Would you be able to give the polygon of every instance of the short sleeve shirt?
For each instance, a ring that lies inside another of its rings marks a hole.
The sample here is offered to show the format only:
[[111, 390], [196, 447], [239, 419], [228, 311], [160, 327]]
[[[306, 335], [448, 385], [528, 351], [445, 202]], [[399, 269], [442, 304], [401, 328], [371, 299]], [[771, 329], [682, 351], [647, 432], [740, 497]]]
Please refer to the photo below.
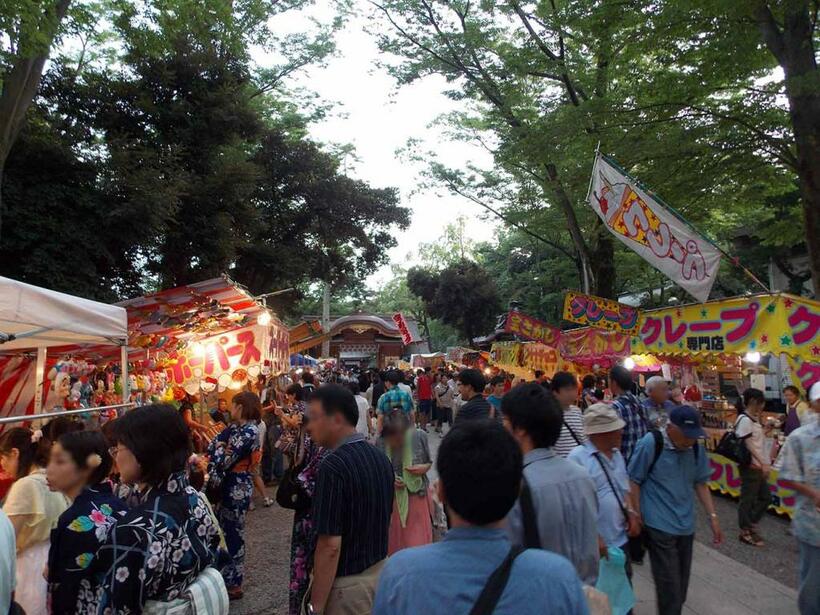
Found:
[[50, 538], [51, 530], [55, 527], [60, 516], [69, 507], [69, 502], [65, 496], [58, 492], [50, 491], [47, 484], [44, 469], [36, 469], [27, 476], [20, 479], [13, 484], [8, 494], [3, 507], [4, 512], [10, 517], [18, 515], [28, 517], [28, 521], [17, 535], [17, 547], [18, 553], [35, 544], [46, 541]]
[[327, 455], [319, 467], [313, 505], [313, 515], [317, 535], [341, 536], [342, 542], [337, 571], [337, 576], [342, 577], [360, 573], [385, 558], [387, 554], [389, 525], [393, 507], [394, 485], [394, 474], [392, 466], [386, 455], [364, 440], [363, 435], [356, 433], [336, 449]]
[[393, 409], [398, 408], [402, 410], [405, 414], [410, 414], [413, 409], [412, 397], [396, 385], [379, 397], [377, 409], [380, 414], [389, 414]]
[[[820, 490], [820, 422], [816, 417], [790, 434], [783, 448], [783, 464], [779, 475], [780, 479], [809, 485]], [[820, 548], [820, 514], [811, 499], [798, 493], [793, 522], [793, 531], [798, 540]]]

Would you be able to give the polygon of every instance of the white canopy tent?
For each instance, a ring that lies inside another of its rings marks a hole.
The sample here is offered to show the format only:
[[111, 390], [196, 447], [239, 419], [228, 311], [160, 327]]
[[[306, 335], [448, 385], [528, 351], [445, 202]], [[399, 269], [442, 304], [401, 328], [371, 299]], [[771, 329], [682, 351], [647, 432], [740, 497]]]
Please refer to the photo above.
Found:
[[[122, 347], [121, 353], [124, 389], [128, 388], [126, 347], [128, 335], [126, 310], [122, 307], [105, 304], [41, 288], [0, 276], [0, 353], [37, 349], [37, 365], [35, 383], [35, 414], [41, 411], [46, 348], [56, 346], [77, 348], [80, 353], [83, 347], [99, 345], [113, 345]], [[123, 390], [123, 400], [127, 399], [127, 390]]]

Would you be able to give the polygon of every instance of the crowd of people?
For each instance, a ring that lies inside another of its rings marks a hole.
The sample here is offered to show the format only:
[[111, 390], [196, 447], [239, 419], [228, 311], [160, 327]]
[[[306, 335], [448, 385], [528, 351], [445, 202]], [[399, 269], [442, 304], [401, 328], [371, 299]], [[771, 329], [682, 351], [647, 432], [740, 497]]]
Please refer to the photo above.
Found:
[[[632, 571], [648, 551], [660, 614], [683, 613], [691, 571], [697, 502], [704, 509], [716, 545], [725, 539], [707, 484], [710, 475], [699, 411], [685, 403], [663, 377], [649, 378], [640, 398], [630, 372], [617, 365], [604, 380], [561, 372], [523, 382], [501, 372], [488, 379], [480, 369], [365, 372], [293, 373], [256, 381], [230, 398], [220, 397], [207, 425], [193, 417], [194, 398], [178, 405], [140, 406], [98, 427], [61, 416], [36, 429], [12, 427], [0, 435], [0, 465], [14, 480], [0, 515], [0, 613], [8, 605], [18, 613], [227, 613], [229, 601], [243, 597], [246, 517], [256, 494], [265, 507], [274, 503], [267, 490], [274, 486], [277, 505], [293, 511], [289, 580], [289, 613], [335, 615], [446, 613], [568, 613], [629, 612]], [[803, 615], [820, 613], [820, 384], [816, 384], [804, 403], [793, 389], [786, 418], [791, 430], [779, 454], [781, 477], [799, 493], [793, 528], [801, 553], [799, 605]], [[738, 511], [741, 542], [762, 548], [757, 526], [769, 503], [766, 477], [774, 461], [760, 448], [763, 393], [751, 388], [741, 396], [735, 432], [750, 452], [750, 461], [741, 468], [742, 493]], [[431, 438], [441, 438], [435, 463], [438, 480], [431, 484]], [[607, 592], [594, 589], [603, 574], [609, 579]]]

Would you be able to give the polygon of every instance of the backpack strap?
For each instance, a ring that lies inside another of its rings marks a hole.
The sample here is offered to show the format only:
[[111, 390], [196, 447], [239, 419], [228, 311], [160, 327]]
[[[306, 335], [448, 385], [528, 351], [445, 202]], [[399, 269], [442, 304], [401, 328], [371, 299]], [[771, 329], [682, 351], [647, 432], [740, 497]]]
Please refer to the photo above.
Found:
[[516, 557], [526, 549], [520, 546], [513, 546], [501, 564], [492, 572], [480, 594], [476, 602], [470, 611], [469, 615], [492, 615], [499, 600], [508, 582], [512, 566]]
[[659, 430], [651, 430], [650, 433], [652, 434], [654, 441], [654, 456], [652, 461], [649, 467], [646, 475], [646, 479], [648, 479], [662, 453], [664, 443], [663, 440], [663, 436]]

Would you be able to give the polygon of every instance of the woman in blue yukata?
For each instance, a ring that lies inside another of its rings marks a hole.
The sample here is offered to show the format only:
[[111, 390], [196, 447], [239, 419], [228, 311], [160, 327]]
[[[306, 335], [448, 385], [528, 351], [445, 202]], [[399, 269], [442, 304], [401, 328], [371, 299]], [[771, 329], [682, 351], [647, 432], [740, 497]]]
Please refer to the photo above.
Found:
[[[150, 405], [133, 409], [117, 421], [115, 432], [116, 446], [111, 450], [123, 482], [137, 485], [139, 504], [117, 519], [89, 568], [95, 575], [92, 580], [82, 580], [76, 612], [105, 614], [156, 613], [168, 608], [179, 608], [179, 603], [190, 599], [188, 590], [195, 582], [199, 585], [214, 577], [206, 568], [214, 563], [219, 543], [218, 528], [199, 493], [189, 485], [185, 470], [191, 447], [190, 432], [179, 413], [169, 405]], [[220, 590], [225, 591], [217, 574]]]
[[64, 433], [52, 447], [47, 472], [48, 484], [51, 490], [61, 492], [73, 503], [59, 518], [57, 525], [51, 534], [47, 573], [49, 610], [52, 615], [73, 615], [76, 611], [82, 580], [89, 578], [89, 567], [115, 521], [115, 515], [126, 510], [126, 505], [113, 494], [112, 483], [107, 480], [112, 464], [105, 439], [99, 431]]
[[242, 589], [245, 553], [244, 532], [246, 515], [250, 505], [253, 492], [253, 477], [250, 469], [261, 459], [257, 422], [261, 417], [261, 405], [258, 395], [246, 391], [233, 396], [230, 413], [232, 422], [230, 426], [221, 432], [209, 445], [208, 449], [210, 481], [221, 481], [221, 498], [216, 511], [217, 518], [224, 534], [231, 560], [221, 571], [231, 600], [240, 599], [243, 594]]

